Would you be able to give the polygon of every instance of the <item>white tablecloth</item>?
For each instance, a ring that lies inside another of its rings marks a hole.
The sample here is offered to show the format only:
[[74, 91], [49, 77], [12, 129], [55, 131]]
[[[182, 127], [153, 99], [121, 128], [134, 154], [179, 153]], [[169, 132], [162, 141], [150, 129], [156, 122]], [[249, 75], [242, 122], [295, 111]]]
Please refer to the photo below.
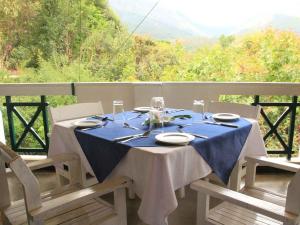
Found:
[[[211, 169], [208, 164], [204, 161], [200, 154], [195, 151], [192, 146], [182, 146], [178, 147], [154, 147], [132, 148], [111, 173], [108, 177], [120, 176], [118, 175], [130, 177], [134, 182], [134, 188], [136, 193], [141, 199], [141, 204], [138, 211], [139, 216], [145, 223], [153, 225], [163, 225], [167, 224], [167, 216], [176, 209], [178, 204], [175, 193], [175, 190], [191, 183], [196, 180], [204, 177], [211, 173]], [[75, 136], [72, 126], [72, 121], [64, 121], [56, 124], [53, 129], [50, 142], [49, 155], [50, 157], [58, 154], [74, 152], [80, 155], [83, 167], [90, 173], [94, 174], [89, 163], [86, 158]], [[242, 151], [240, 157], [247, 156], [262, 156], [266, 155], [264, 144], [257, 121], [253, 120], [249, 120], [253, 125]]]

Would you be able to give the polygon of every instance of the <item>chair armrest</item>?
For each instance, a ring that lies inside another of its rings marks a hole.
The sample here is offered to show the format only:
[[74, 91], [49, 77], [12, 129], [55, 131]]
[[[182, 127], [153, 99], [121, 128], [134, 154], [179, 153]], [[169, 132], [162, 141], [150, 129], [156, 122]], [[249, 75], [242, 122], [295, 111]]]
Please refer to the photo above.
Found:
[[239, 192], [232, 191], [232, 190], [215, 185], [206, 181], [199, 180], [191, 184], [191, 188], [197, 191], [214, 197], [240, 206], [245, 208], [265, 215], [284, 222], [289, 221], [295, 221], [298, 215], [286, 212], [284, 207], [262, 200], [254, 198], [255, 197], [248, 196]]
[[246, 161], [251, 161], [255, 163], [257, 163], [262, 166], [267, 166], [284, 170], [292, 172], [296, 172], [300, 169], [300, 165], [299, 165], [292, 163], [276, 159], [277, 158], [259, 157], [245, 157]]
[[128, 182], [128, 178], [123, 177], [115, 179], [95, 185], [94, 186], [79, 190], [51, 200], [42, 203], [41, 207], [30, 212], [29, 212], [32, 217], [41, 218], [48, 218], [54, 216], [62, 210], [70, 207], [75, 206], [79, 203], [84, 202], [89, 200], [109, 193], [114, 191], [118, 189], [127, 187]]
[[45, 159], [32, 162], [28, 163], [27, 164], [27, 165], [32, 171], [47, 167], [52, 166], [56, 163], [60, 163], [69, 161], [78, 160], [79, 160], [79, 158], [76, 154], [68, 153], [66, 154], [62, 154], [56, 155], [50, 158]]

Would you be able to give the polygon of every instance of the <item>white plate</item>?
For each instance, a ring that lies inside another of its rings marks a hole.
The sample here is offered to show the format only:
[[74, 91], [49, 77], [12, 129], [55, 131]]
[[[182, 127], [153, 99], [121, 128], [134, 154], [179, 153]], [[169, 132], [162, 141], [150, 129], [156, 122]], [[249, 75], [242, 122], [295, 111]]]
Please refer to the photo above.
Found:
[[99, 120], [81, 120], [73, 122], [73, 125], [77, 127], [90, 127], [99, 126], [103, 124], [103, 122]]
[[155, 136], [155, 139], [160, 142], [169, 144], [178, 145], [187, 145], [190, 141], [194, 140], [195, 137], [192, 135], [185, 133], [173, 132], [170, 132], [166, 133], [162, 133]]
[[213, 114], [212, 117], [217, 120], [222, 121], [232, 121], [237, 120], [241, 117], [239, 115], [230, 113], [216, 113], [218, 114]]
[[142, 112], [149, 112], [150, 111], [150, 107], [137, 107], [133, 109], [135, 110], [133, 111]]

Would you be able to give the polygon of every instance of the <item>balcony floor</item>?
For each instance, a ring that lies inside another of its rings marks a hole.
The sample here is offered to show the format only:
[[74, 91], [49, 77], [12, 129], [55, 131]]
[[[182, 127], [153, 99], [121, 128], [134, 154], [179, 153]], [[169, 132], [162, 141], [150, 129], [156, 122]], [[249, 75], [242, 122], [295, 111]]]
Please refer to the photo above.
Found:
[[[186, 197], [183, 199], [179, 199], [179, 205], [177, 209], [173, 212], [169, 218], [169, 225], [196, 224], [196, 192], [195, 192], [187, 187]], [[268, 173], [257, 175], [257, 185], [281, 193], [285, 193], [286, 188], [291, 175], [284, 173], [282, 174]], [[141, 201], [137, 198], [134, 200], [127, 199], [128, 225], [145, 225], [138, 217], [137, 212], [140, 202]], [[51, 189], [55, 187], [56, 179], [54, 172], [49, 172], [41, 171], [36, 174], [41, 184], [41, 192]], [[12, 190], [12, 200], [16, 200], [22, 197], [22, 189], [20, 184], [16, 182], [15, 178], [11, 177], [9, 179], [10, 190]], [[106, 198], [110, 199], [111, 195]]]

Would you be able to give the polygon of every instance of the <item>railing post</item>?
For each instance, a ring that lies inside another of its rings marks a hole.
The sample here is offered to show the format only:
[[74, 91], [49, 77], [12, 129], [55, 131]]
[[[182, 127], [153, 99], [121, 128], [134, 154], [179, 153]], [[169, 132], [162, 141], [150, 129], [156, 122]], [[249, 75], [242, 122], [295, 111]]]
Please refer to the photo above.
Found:
[[45, 148], [47, 148], [44, 150], [48, 151], [49, 145], [49, 136], [48, 138], [49, 128], [48, 120], [47, 109], [48, 103], [46, 102], [46, 98], [45, 96], [41, 96], [41, 103], [43, 108], [42, 111], [43, 122], [44, 130], [45, 144], [46, 144]]
[[8, 123], [10, 138], [11, 146], [13, 150], [16, 150], [16, 141], [14, 125], [13, 114], [13, 107], [14, 107], [11, 103], [11, 96], [6, 96], [6, 105], [7, 113]]
[[0, 109], [0, 141], [5, 144], [6, 144], [5, 134], [4, 129], [3, 117], [1, 109], [1, 106]]
[[294, 136], [295, 130], [296, 113], [297, 107], [297, 100], [298, 100], [297, 96], [293, 96], [292, 99], [291, 110], [290, 119], [290, 123], [288, 135], [288, 153], [287, 157], [289, 161], [290, 160], [292, 155], [293, 143]]

